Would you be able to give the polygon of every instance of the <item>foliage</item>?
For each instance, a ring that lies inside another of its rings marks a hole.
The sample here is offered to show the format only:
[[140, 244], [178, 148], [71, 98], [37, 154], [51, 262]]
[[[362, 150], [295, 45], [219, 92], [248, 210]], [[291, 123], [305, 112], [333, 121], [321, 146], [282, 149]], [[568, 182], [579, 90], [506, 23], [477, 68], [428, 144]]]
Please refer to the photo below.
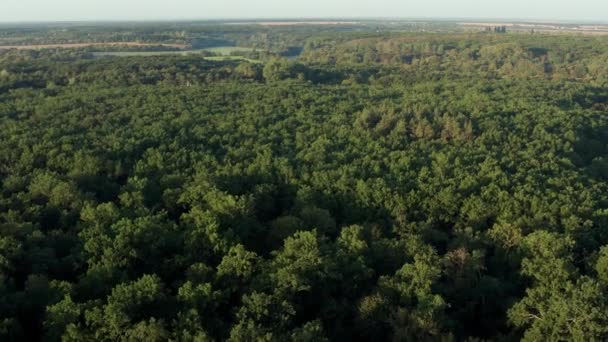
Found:
[[[225, 43], [255, 47], [262, 63], [235, 60], [213, 61], [198, 55], [169, 55], [96, 58], [86, 49], [0, 52], [0, 340], [342, 341], [411, 340], [608, 340], [608, 191], [607, 42], [603, 37], [479, 33], [421, 34], [380, 32], [365, 25], [338, 29], [197, 25], [178, 31], [160, 23], [158, 28], [125, 27], [71, 28], [55, 36], [24, 31], [20, 43], [49, 39], [68, 40], [91, 31], [94, 40], [143, 38], [152, 42]], [[282, 58], [277, 51], [295, 46], [305, 48], [298, 59]], [[18, 31], [1, 28], [2, 37], [17, 37]]]

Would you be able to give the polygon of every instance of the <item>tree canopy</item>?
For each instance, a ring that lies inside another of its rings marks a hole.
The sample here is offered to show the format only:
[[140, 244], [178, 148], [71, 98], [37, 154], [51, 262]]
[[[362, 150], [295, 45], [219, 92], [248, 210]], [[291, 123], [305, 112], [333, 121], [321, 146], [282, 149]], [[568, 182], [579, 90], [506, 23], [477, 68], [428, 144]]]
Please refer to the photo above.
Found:
[[[487, 32], [426, 34], [384, 32], [362, 27], [346, 32], [302, 28], [205, 27], [179, 33], [165, 26], [137, 31], [149, 41], [211, 43], [218, 39], [259, 46], [258, 60], [210, 60], [201, 55], [94, 57], [89, 48], [0, 51], [0, 340], [259, 341], [401, 341], [520, 340], [591, 341], [608, 339], [608, 72], [608, 40], [602, 37]], [[118, 28], [100, 28], [90, 34], [100, 40], [133, 34]], [[302, 46], [299, 58], [284, 58], [276, 47]], [[2, 38], [18, 32], [0, 28]]]

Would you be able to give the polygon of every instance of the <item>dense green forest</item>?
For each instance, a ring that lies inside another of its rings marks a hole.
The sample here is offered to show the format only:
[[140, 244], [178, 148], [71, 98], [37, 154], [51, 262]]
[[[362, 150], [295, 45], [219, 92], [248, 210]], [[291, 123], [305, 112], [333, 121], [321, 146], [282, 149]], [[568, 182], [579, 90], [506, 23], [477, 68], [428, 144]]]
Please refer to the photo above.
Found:
[[[208, 25], [202, 39], [199, 30], [142, 27], [140, 41], [193, 43], [191, 39], [260, 48], [255, 61], [209, 60], [201, 55], [94, 57], [90, 49], [0, 50], [0, 341], [468, 341], [599, 341], [608, 339], [608, 37], [498, 33], [416, 33], [368, 28], [262, 27]], [[0, 28], [0, 38], [31, 43], [42, 28]], [[108, 41], [122, 35], [123, 29], [101, 26], [86, 37]], [[295, 47], [303, 50], [296, 59], [281, 58], [281, 51]]]

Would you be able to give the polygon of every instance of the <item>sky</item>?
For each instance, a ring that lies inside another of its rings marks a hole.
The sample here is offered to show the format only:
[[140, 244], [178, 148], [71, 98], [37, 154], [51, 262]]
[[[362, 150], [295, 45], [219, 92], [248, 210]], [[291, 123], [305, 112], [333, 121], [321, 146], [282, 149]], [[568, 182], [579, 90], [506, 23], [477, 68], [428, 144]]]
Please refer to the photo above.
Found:
[[0, 0], [0, 22], [45, 21], [137, 20], [177, 20], [200, 19], [289, 18], [355, 18], [359, 17], [424, 18], [472, 18], [523, 19], [585, 21], [608, 22], [608, 0]]

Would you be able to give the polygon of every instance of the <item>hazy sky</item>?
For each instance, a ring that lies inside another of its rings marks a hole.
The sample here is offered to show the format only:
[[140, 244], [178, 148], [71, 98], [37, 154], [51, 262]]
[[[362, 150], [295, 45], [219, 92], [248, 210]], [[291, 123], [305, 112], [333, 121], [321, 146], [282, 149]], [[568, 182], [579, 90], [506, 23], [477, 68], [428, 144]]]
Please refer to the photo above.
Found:
[[531, 19], [608, 21], [608, 0], [0, 0], [0, 21], [54, 21], [99, 20], [188, 19], [225, 18], [261, 18], [368, 17], [418, 17], [471, 18], [514, 18]]

